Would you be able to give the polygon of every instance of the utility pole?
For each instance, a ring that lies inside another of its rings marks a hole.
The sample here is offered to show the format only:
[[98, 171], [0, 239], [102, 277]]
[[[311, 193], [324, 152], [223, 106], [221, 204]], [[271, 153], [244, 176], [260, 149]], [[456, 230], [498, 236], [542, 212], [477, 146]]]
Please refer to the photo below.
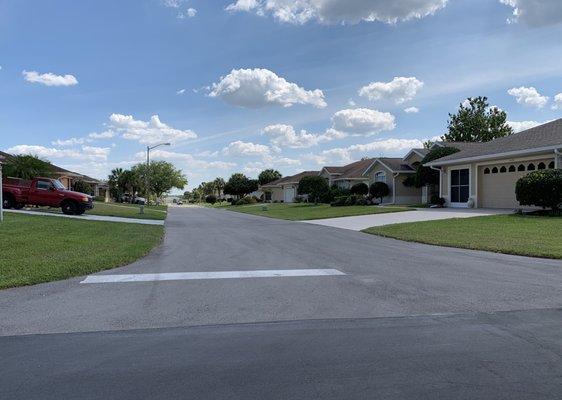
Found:
[[161, 146], [169, 146], [172, 144], [168, 142], [165, 143], [162, 143], [151, 146], [147, 146], [147, 158], [146, 165], [147, 167], [145, 179], [147, 201], [147, 205], [149, 205], [150, 199], [150, 152], [151, 150]]

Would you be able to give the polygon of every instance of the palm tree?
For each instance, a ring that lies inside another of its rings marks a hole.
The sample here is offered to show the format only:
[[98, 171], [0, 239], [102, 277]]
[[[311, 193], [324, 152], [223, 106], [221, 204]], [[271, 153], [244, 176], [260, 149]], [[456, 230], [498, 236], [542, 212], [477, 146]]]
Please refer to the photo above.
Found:
[[111, 173], [108, 177], [108, 183], [111, 196], [118, 202], [123, 193], [123, 188], [119, 186], [119, 182], [124, 171], [122, 168], [116, 168], [112, 170], [111, 169]]
[[214, 187], [217, 191], [218, 193], [218, 197], [221, 197], [223, 193], [221, 192], [224, 190], [225, 184], [225, 180], [221, 177], [217, 177], [213, 182]]
[[29, 180], [39, 176], [46, 177], [51, 177], [53, 174], [53, 166], [46, 160], [44, 160], [34, 155], [15, 155], [7, 158], [3, 167], [5, 176], [14, 177]]

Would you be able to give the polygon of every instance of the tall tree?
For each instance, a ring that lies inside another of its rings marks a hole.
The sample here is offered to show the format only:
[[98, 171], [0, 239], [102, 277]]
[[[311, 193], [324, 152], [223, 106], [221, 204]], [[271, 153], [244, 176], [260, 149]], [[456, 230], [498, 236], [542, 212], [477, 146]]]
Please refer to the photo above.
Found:
[[273, 169], [266, 169], [260, 173], [258, 177], [258, 181], [260, 185], [265, 185], [276, 180], [281, 178], [282, 174], [278, 171]]
[[139, 175], [141, 186], [146, 196], [146, 191], [145, 185], [148, 180], [150, 193], [159, 198], [165, 193], [171, 190], [172, 188], [183, 189], [188, 183], [187, 178], [183, 175], [182, 171], [178, 169], [171, 163], [164, 161], [152, 161], [149, 167], [144, 163], [133, 166], [132, 171]]
[[485, 142], [512, 134], [513, 130], [507, 123], [507, 114], [502, 110], [496, 107], [489, 107], [488, 98], [480, 96], [475, 98], [468, 98], [468, 104], [461, 103], [457, 114], [449, 114], [448, 127], [448, 133], [441, 138], [445, 141], [456, 142]]
[[4, 176], [24, 179], [29, 180], [39, 176], [44, 177], [53, 177], [53, 166], [49, 162], [34, 155], [15, 155], [6, 158], [3, 168]]
[[308, 195], [314, 202], [316, 204], [321, 200], [328, 194], [330, 189], [326, 179], [319, 176], [304, 176], [299, 182], [298, 186], [297, 191], [299, 195]]
[[233, 195], [238, 197], [242, 197], [258, 189], [258, 180], [250, 179], [241, 173], [234, 173], [229, 179], [224, 188], [224, 193], [227, 194]]
[[213, 182], [215, 188], [219, 197], [222, 196], [223, 191], [226, 183], [224, 179], [221, 177], [217, 177]]
[[119, 182], [120, 178], [124, 171], [121, 167], [113, 169], [108, 177], [108, 184], [111, 197], [118, 201], [123, 194], [123, 188], [119, 187]]

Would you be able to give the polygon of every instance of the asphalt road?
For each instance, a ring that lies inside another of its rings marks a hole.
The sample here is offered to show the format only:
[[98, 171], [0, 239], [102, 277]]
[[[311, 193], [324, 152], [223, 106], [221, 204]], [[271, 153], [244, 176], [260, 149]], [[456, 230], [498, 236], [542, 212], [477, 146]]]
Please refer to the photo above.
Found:
[[0, 291], [0, 399], [344, 399], [557, 399], [562, 397], [562, 310], [562, 262], [406, 243], [334, 228], [264, 218], [218, 210], [173, 208], [166, 223], [167, 232], [164, 244], [140, 261], [99, 275], [183, 272], [203, 272], [305, 269], [337, 269], [346, 275], [81, 284], [83, 278]]
[[558, 310], [448, 316], [387, 318], [360, 320], [312, 321], [191, 328], [173, 328], [127, 331], [0, 337], [0, 399], [48, 400], [73, 399], [135, 400], [142, 399], [239, 399], [243, 400], [340, 399], [495, 399], [560, 399], [562, 392], [562, 335], [562, 312]]
[[361, 318], [451, 313], [484, 312], [552, 308], [562, 306], [562, 262], [407, 243], [340, 229], [264, 218], [221, 210], [198, 208], [172, 208], [166, 224], [165, 243], [147, 257], [131, 265], [101, 273], [112, 274], [320, 268], [341, 270], [346, 276], [300, 277], [91, 284], [79, 284], [83, 278], [0, 291], [0, 335], [55, 333], [172, 327], [214, 324], [344, 318]]

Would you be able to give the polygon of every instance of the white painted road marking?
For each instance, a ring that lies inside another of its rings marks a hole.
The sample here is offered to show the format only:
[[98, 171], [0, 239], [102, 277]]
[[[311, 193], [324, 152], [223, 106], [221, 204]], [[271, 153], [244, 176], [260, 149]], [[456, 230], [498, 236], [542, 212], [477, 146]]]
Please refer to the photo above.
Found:
[[92, 275], [80, 282], [84, 284], [97, 283], [114, 283], [137, 282], [164, 281], [189, 280], [222, 279], [264, 278], [273, 277], [295, 277], [318, 276], [339, 276], [347, 274], [335, 269], [295, 269], [293, 270], [260, 270], [238, 271], [197, 272], [161, 273], [133, 274], [109, 275]]

